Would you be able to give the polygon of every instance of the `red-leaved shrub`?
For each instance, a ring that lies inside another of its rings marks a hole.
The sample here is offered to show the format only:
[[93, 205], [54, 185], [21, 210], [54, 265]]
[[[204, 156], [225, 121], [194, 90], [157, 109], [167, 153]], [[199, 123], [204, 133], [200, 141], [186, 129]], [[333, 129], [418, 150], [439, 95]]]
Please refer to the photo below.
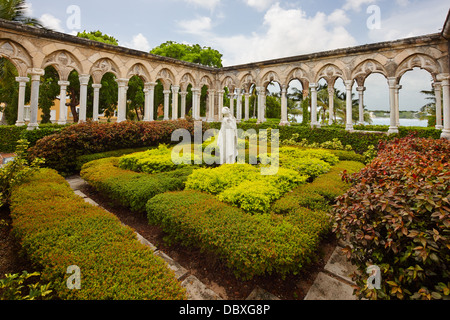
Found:
[[[450, 290], [450, 168], [450, 141], [408, 137], [380, 144], [378, 156], [363, 170], [351, 176], [344, 175], [344, 179], [353, 185], [346, 194], [338, 198], [337, 203], [333, 209], [334, 229], [339, 238], [348, 241], [350, 245], [344, 249], [350, 259], [360, 270], [355, 276], [358, 287], [356, 291], [359, 297], [375, 299], [449, 299]], [[368, 265], [377, 265], [381, 271], [381, 290], [369, 289], [366, 281], [369, 276], [366, 272]]]

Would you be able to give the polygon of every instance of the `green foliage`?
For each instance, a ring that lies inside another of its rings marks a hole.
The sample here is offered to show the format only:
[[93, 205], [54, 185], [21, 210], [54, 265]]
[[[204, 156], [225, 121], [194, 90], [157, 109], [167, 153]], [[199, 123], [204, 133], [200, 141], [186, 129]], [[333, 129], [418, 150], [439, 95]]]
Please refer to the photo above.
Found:
[[180, 44], [173, 41], [168, 41], [151, 50], [150, 53], [153, 54], [172, 58], [189, 62], [196, 63], [211, 67], [222, 68], [222, 55], [218, 51], [213, 49], [209, 47], [202, 47], [196, 43], [196, 45]]
[[19, 22], [20, 23], [37, 27], [42, 27], [42, 24], [36, 19], [28, 16], [26, 12], [28, 11], [28, 7], [25, 0], [0, 0], [0, 18], [2, 19]]
[[374, 146], [369, 146], [367, 151], [363, 153], [364, 159], [364, 163], [367, 164], [371, 162], [377, 155], [377, 151]]
[[[349, 242], [350, 246], [345, 249], [347, 255], [360, 272], [354, 276], [358, 287], [356, 294], [360, 297], [371, 299], [448, 299], [450, 292], [448, 285], [450, 278], [449, 262], [450, 256], [450, 201], [449, 197], [450, 181], [450, 141], [443, 139], [438, 140], [408, 137], [403, 139], [396, 139], [389, 143], [380, 145], [378, 156], [356, 175], [344, 177], [352, 186], [346, 193], [337, 199], [336, 205], [333, 209], [334, 229], [338, 237]], [[369, 265], [377, 265], [381, 270], [381, 289], [369, 289], [366, 283], [367, 278], [366, 269]]]
[[237, 277], [246, 280], [255, 276], [274, 273], [285, 275], [289, 273], [297, 273], [314, 258], [314, 252], [317, 248], [320, 238], [322, 216], [313, 214], [307, 214], [297, 220], [275, 215], [250, 215], [245, 213], [240, 209], [221, 202], [212, 195], [191, 190], [179, 192], [171, 192], [158, 195], [147, 202], [147, 212], [150, 223], [160, 225], [172, 241], [176, 241], [186, 246], [193, 246], [215, 254], [234, 272]]
[[117, 46], [119, 44], [117, 39], [113, 37], [106, 34], [104, 34], [100, 31], [96, 31], [86, 32], [86, 30], [82, 31], [84, 32], [78, 32], [77, 37], [83, 38], [108, 44]]
[[[56, 299], [105, 300], [117, 299], [122, 300], [166, 300], [185, 299], [185, 290], [176, 279], [174, 273], [167, 266], [164, 260], [154, 255], [151, 249], [137, 241], [135, 233], [132, 229], [121, 224], [120, 220], [109, 212], [85, 202], [82, 198], [74, 194], [67, 182], [53, 170], [41, 169], [24, 183], [13, 189], [11, 200], [11, 216], [13, 220], [13, 233], [18, 239], [31, 262], [41, 267], [41, 282], [53, 282]], [[81, 271], [81, 290], [68, 290], [66, 283], [69, 276], [66, 271], [69, 265], [77, 265]]]
[[313, 210], [328, 210], [331, 204], [335, 203], [335, 198], [345, 193], [350, 186], [347, 182], [342, 181], [341, 176], [343, 172], [347, 172], [349, 174], [357, 172], [364, 167], [363, 163], [351, 161], [341, 161], [327, 173], [320, 176], [310, 183], [298, 186], [292, 190], [292, 192], [287, 193], [273, 204], [271, 209], [275, 213], [284, 215], [289, 214], [299, 208], [304, 207]]
[[145, 211], [145, 205], [148, 200], [157, 194], [169, 191], [183, 190], [185, 186], [185, 181], [195, 168], [195, 166], [190, 166], [178, 169], [168, 172], [153, 174], [139, 173], [118, 168], [119, 158], [106, 158], [104, 159], [96, 160], [86, 164], [82, 167], [81, 176], [92, 186], [106, 195], [120, 205], [130, 208], [133, 211], [141, 212]]
[[11, 194], [11, 190], [16, 186], [20, 184], [31, 175], [36, 171], [43, 162], [41, 159], [37, 158], [30, 162], [27, 159], [27, 155], [28, 141], [24, 140], [19, 140], [16, 149], [16, 155], [13, 161], [8, 162], [3, 168], [0, 168], [0, 207], [5, 204], [9, 203]]
[[39, 300], [48, 298], [48, 294], [52, 293], [51, 286], [51, 282], [43, 285], [38, 282], [36, 283], [30, 283], [26, 284], [31, 277], [39, 277], [41, 273], [37, 272], [29, 273], [27, 271], [23, 271], [22, 274], [6, 274], [4, 279], [0, 279], [0, 300]]
[[34, 147], [30, 149], [30, 154], [34, 157], [44, 158], [47, 166], [66, 174], [75, 172], [77, 165], [77, 158], [83, 155], [98, 153], [128, 148], [135, 148], [156, 146], [162, 143], [171, 143], [171, 135], [174, 130], [179, 129], [186, 129], [193, 134], [194, 122], [185, 120], [178, 120], [174, 121], [134, 122], [127, 121], [119, 123], [105, 123], [87, 122], [69, 126], [58, 133], [44, 138], [38, 141]]
[[186, 190], [195, 190], [207, 192], [211, 194], [216, 195], [219, 200], [229, 203], [242, 209], [247, 212], [256, 213], [263, 213], [268, 211], [272, 202], [277, 199], [283, 194], [298, 185], [306, 182], [307, 177], [300, 175], [293, 170], [283, 168], [279, 168], [277, 175], [261, 175], [261, 169], [248, 164], [226, 164], [216, 168], [204, 168], [196, 170], [189, 176], [186, 182]]

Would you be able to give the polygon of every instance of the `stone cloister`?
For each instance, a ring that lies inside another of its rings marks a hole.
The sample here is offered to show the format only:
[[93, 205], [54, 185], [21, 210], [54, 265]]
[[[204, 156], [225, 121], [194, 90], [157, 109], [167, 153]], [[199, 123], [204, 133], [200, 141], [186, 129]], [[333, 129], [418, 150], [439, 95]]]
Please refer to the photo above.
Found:
[[[364, 87], [366, 78], [374, 72], [385, 76], [388, 85], [390, 108], [390, 133], [398, 132], [399, 120], [399, 93], [401, 76], [414, 68], [427, 70], [432, 77], [436, 100], [436, 128], [442, 130], [442, 137], [450, 139], [450, 81], [449, 58], [449, 23], [447, 19], [443, 32], [434, 34], [387, 42], [373, 44], [227, 67], [218, 69], [153, 55], [143, 52], [96, 42], [60, 33], [0, 20], [0, 56], [9, 59], [15, 66], [19, 75], [16, 79], [19, 83], [18, 126], [24, 125], [24, 107], [26, 83], [31, 80], [31, 114], [28, 126], [30, 130], [38, 126], [38, 101], [41, 77], [46, 67], [53, 66], [59, 74], [60, 100], [65, 101], [69, 74], [74, 70], [79, 73], [80, 90], [79, 121], [86, 121], [87, 91], [90, 78], [94, 90], [93, 121], [98, 121], [98, 109], [102, 77], [107, 73], [113, 73], [118, 84], [118, 122], [126, 120], [127, 85], [132, 76], [139, 76], [144, 82], [145, 105], [144, 110], [144, 121], [154, 121], [154, 92], [158, 80], [164, 85], [164, 120], [184, 118], [186, 115], [186, 98], [189, 84], [192, 89], [192, 119], [200, 120], [200, 101], [201, 89], [207, 85], [208, 91], [206, 121], [219, 121], [224, 103], [224, 89], [228, 88], [231, 108], [238, 121], [249, 119], [249, 98], [252, 90], [256, 90], [258, 122], [265, 122], [266, 89], [270, 83], [277, 82], [281, 89], [281, 125], [289, 125], [287, 106], [287, 90], [291, 81], [297, 80], [302, 84], [304, 98], [311, 93], [311, 126], [320, 127], [317, 112], [317, 91], [319, 80], [324, 79], [328, 85], [330, 124], [333, 120], [331, 116], [333, 108], [334, 84], [339, 77], [344, 82], [346, 90], [346, 130], [353, 131], [352, 108], [352, 91], [355, 86], [359, 96], [359, 121], [363, 123]], [[63, 124], [67, 122], [67, 108], [62, 103], [58, 123]]]

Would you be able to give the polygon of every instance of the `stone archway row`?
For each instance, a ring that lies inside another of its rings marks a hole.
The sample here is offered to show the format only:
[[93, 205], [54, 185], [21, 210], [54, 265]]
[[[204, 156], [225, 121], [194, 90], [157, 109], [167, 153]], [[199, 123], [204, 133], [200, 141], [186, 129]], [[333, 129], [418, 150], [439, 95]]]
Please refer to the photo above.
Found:
[[[443, 129], [442, 136], [450, 139], [450, 86], [448, 42], [441, 34], [435, 34], [393, 41], [279, 59], [217, 69], [150, 54], [121, 47], [113, 46], [46, 30], [42, 30], [6, 21], [0, 21], [0, 56], [9, 59], [19, 72], [19, 108], [17, 125], [23, 125], [25, 86], [31, 75], [31, 113], [29, 129], [36, 128], [40, 79], [46, 67], [53, 66], [60, 76], [61, 98], [66, 97], [67, 79], [72, 70], [78, 71], [80, 82], [80, 121], [86, 121], [87, 87], [91, 77], [94, 90], [94, 121], [98, 121], [98, 104], [102, 77], [107, 73], [113, 73], [118, 84], [118, 121], [126, 121], [126, 97], [128, 81], [132, 76], [139, 76], [144, 82], [145, 103], [144, 121], [154, 121], [154, 90], [158, 80], [164, 87], [164, 121], [169, 119], [169, 97], [172, 93], [172, 119], [185, 118], [187, 87], [192, 86], [192, 118], [200, 120], [200, 96], [202, 87], [208, 86], [206, 121], [220, 120], [223, 105], [224, 88], [228, 88], [231, 108], [238, 121], [249, 119], [249, 96], [252, 89], [257, 92], [257, 122], [265, 122], [266, 89], [270, 82], [277, 82], [281, 89], [281, 125], [288, 125], [287, 102], [287, 91], [290, 81], [297, 80], [302, 84], [304, 97], [311, 93], [311, 126], [320, 127], [317, 117], [317, 89], [319, 80], [325, 79], [329, 89], [329, 110], [333, 109], [334, 84], [338, 78], [342, 79], [346, 88], [346, 130], [353, 131], [352, 108], [352, 89], [356, 83], [359, 96], [359, 120], [363, 122], [364, 88], [365, 79], [372, 73], [382, 74], [388, 83], [390, 107], [390, 133], [398, 132], [398, 93], [400, 80], [403, 75], [414, 68], [420, 68], [429, 72], [432, 77], [436, 95], [437, 123], [436, 128]], [[61, 112], [59, 123], [66, 123], [65, 112]], [[178, 95], [181, 95], [181, 113], [178, 112]]]

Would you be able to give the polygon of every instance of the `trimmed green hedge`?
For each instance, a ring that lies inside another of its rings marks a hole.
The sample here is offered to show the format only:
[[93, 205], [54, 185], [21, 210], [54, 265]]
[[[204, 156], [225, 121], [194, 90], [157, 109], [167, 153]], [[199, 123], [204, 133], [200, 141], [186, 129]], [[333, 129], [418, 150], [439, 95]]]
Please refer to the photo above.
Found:
[[[13, 221], [13, 231], [20, 241], [22, 247], [32, 262], [42, 267], [41, 282], [53, 282], [57, 297], [61, 299], [78, 299], [87, 300], [110, 299], [151, 299], [156, 300], [171, 299], [186, 299], [185, 291], [162, 259], [154, 255], [150, 249], [137, 241], [136, 235], [131, 228], [123, 226], [115, 216], [99, 208], [87, 203], [81, 198], [75, 195], [66, 181], [53, 170], [43, 169], [26, 182], [13, 190], [11, 201], [11, 214]], [[77, 265], [81, 271], [81, 290], [68, 290], [65, 283], [70, 275], [66, 273], [67, 266]]]
[[63, 126], [55, 124], [40, 124], [38, 130], [27, 131], [27, 126], [21, 126], [19, 127], [11, 125], [12, 126], [0, 126], [0, 152], [14, 152], [18, 140], [22, 139], [26, 139], [30, 143], [30, 147], [34, 146], [38, 140], [44, 137], [61, 131], [61, 130], [68, 125]]
[[190, 190], [178, 192], [170, 192], [158, 195], [149, 200], [147, 204], [147, 210], [149, 222], [161, 226], [171, 239], [187, 246], [193, 246], [215, 254], [225, 261], [226, 265], [235, 273], [236, 277], [246, 280], [258, 275], [277, 273], [282, 275], [299, 272], [302, 268], [314, 259], [316, 250], [320, 241], [320, 235], [327, 231], [329, 225], [328, 218], [325, 212], [313, 212], [307, 209], [293, 213], [289, 218], [278, 215], [263, 214], [259, 215], [250, 215], [237, 208], [224, 203], [218, 200], [212, 195], [196, 191]]
[[342, 161], [332, 168], [329, 172], [318, 177], [311, 183], [299, 186], [276, 201], [272, 206], [272, 212], [279, 214], [288, 214], [292, 211], [301, 207], [305, 207], [314, 210], [325, 210], [329, 209], [329, 204], [334, 202], [335, 198], [345, 193], [350, 186], [350, 185], [341, 180], [341, 175], [344, 171], [348, 173], [355, 173], [365, 167], [361, 162], [348, 161]]
[[196, 166], [187, 166], [173, 171], [154, 174], [139, 173], [128, 170], [118, 168], [119, 158], [106, 158], [93, 161], [86, 164], [82, 167], [81, 176], [86, 181], [95, 188], [115, 201], [119, 204], [130, 208], [132, 211], [145, 212], [145, 205], [148, 200], [157, 194], [169, 191], [183, 190], [185, 186], [185, 182]]

